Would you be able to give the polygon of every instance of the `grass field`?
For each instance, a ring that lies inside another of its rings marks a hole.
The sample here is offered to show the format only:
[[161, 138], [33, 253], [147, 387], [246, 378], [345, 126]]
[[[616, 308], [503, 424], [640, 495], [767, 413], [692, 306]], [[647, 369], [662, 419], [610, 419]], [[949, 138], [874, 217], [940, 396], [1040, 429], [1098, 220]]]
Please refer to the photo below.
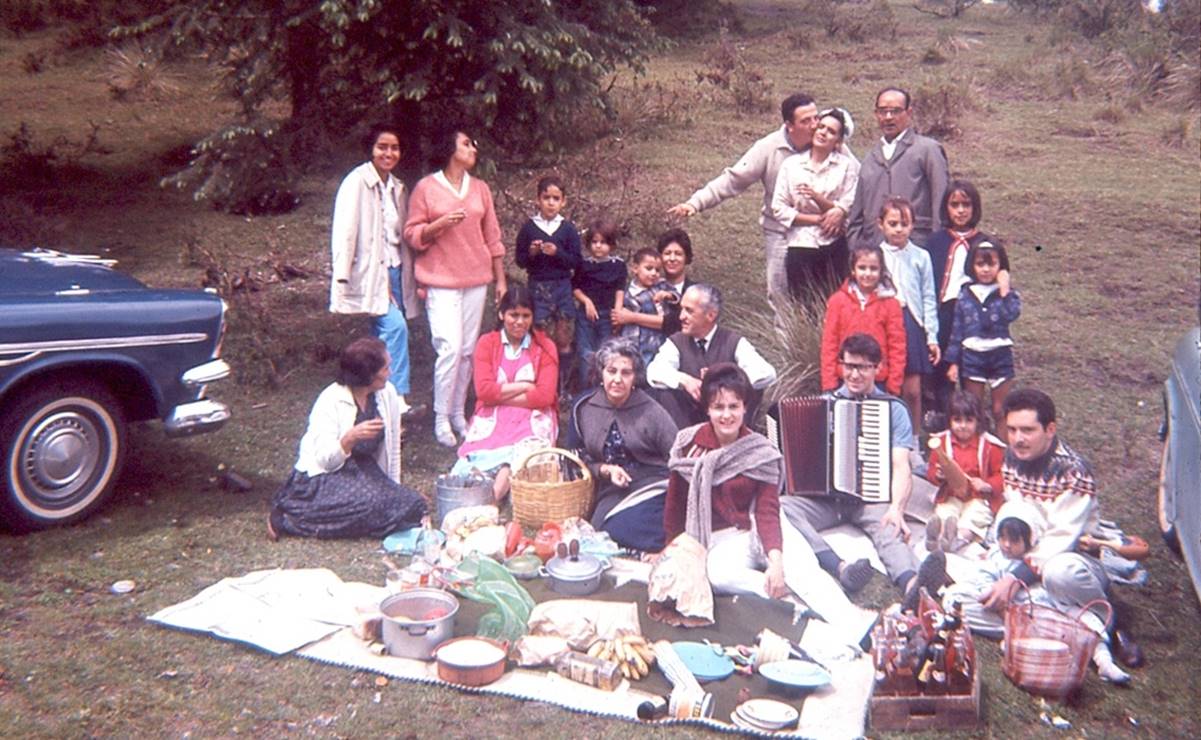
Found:
[[[329, 567], [344, 578], [383, 582], [376, 542], [266, 541], [264, 503], [289, 470], [311, 401], [332, 375], [331, 358], [346, 336], [367, 327], [326, 314], [330, 209], [337, 182], [358, 159], [356, 153], [332, 152], [333, 165], [301, 183], [302, 207], [284, 217], [248, 218], [222, 215], [156, 184], [179, 164], [179, 150], [234, 108], [215, 94], [203, 67], [181, 69], [188, 94], [163, 101], [116, 102], [107, 93], [100, 56], [67, 55], [37, 74], [25, 73], [21, 59], [54, 42], [44, 35], [0, 40], [0, 136], [27, 122], [36, 143], [85, 140], [91, 121], [110, 153], [83, 155], [77, 165], [6, 183], [0, 194], [0, 244], [104, 253], [150, 285], [197, 286], [208, 266], [261, 281], [260, 290], [231, 293], [231, 331], [224, 353], [239, 375], [213, 391], [236, 410], [225, 431], [191, 440], [169, 442], [157, 427], [138, 428], [119, 494], [102, 514], [78, 526], [21, 537], [0, 536], [0, 736], [196, 736], [297, 733], [327, 736], [448, 735], [623, 737], [631, 734], [690, 735], [575, 715], [541, 705], [490, 699], [395, 683], [379, 690], [368, 676], [156, 628], [143, 618], [224, 577], [267, 567]], [[1172, 345], [1197, 319], [1201, 286], [1201, 176], [1195, 113], [1181, 147], [1163, 133], [1180, 124], [1180, 114], [1069, 71], [1089, 50], [1056, 42], [1054, 29], [996, 6], [974, 7], [958, 20], [939, 20], [896, 2], [897, 40], [859, 44], [827, 36], [804, 2], [739, 0], [743, 29], [731, 34], [745, 60], [771, 81], [770, 104], [797, 88], [851, 111], [859, 127], [850, 146], [863, 155], [875, 135], [871, 107], [875, 90], [886, 84], [957, 93], [960, 135], [946, 142], [952, 172], [974, 180], [984, 195], [983, 229], [1006, 239], [1024, 306], [1015, 330], [1019, 382], [1050, 391], [1060, 407], [1062, 435], [1097, 468], [1104, 513], [1155, 544], [1146, 588], [1118, 592], [1150, 659], [1129, 690], [1106, 688], [1090, 675], [1081, 699], [1060, 711], [1073, 722], [1072, 736], [1201, 736], [1193, 658], [1201, 649], [1200, 608], [1183, 566], [1160, 544], [1153, 515], [1162, 386]], [[619, 83], [626, 105], [618, 132], [562, 161], [577, 222], [607, 208], [630, 226], [629, 246], [646, 244], [663, 225], [662, 214], [779, 123], [777, 112], [738, 114], [724, 94], [695, 82], [714, 52], [715, 37], [680, 45], [649, 64], [649, 81], [662, 84], [666, 98]], [[688, 223], [698, 255], [693, 274], [722, 285], [737, 316], [765, 312], [757, 216], [761, 194], [755, 190]], [[1001, 677], [996, 646], [985, 646], [985, 736], [1011, 737], [1046, 733], [1034, 701]], [[410, 431], [405, 463], [408, 482], [427, 492], [454, 454], [433, 444], [428, 420]], [[510, 244], [536, 174], [506, 162], [493, 182]], [[415, 396], [428, 402], [432, 353], [422, 318], [411, 322]], [[231, 466], [256, 482], [249, 494], [226, 493], [216, 482], [219, 465]], [[281, 261], [307, 269], [313, 277], [279, 282], [270, 265]], [[958, 39], [945, 64], [921, 64], [928, 48]], [[896, 596], [878, 581], [862, 600], [880, 607]], [[129, 596], [110, 595], [107, 585], [126, 577], [139, 583]]]

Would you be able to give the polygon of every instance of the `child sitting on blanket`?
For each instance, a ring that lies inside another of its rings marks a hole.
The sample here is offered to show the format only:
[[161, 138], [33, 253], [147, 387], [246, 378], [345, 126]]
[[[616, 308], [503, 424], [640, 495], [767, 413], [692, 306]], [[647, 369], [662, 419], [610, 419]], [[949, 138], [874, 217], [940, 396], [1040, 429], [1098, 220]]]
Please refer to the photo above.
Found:
[[[957, 601], [963, 605], [964, 622], [975, 632], [994, 638], [1000, 638], [1004, 634], [1003, 615], [985, 609], [980, 601], [990, 593], [993, 586], [1006, 575], [1015, 573], [1039, 537], [1038, 516], [1030, 505], [1022, 501], [1008, 501], [997, 511], [995, 537], [984, 559], [975, 563], [976, 568], [971, 578], [957, 583], [947, 589], [943, 598], [944, 607], [949, 608], [952, 602]], [[1117, 684], [1127, 684], [1132, 678], [1116, 664], [1109, 649], [1105, 627], [1097, 617], [1087, 611], [1080, 619], [1103, 636], [1091, 655], [1101, 680]], [[1056, 608], [1041, 587], [1034, 587], [1029, 596], [1036, 603]]]
[[[936, 451], [931, 456], [926, 478], [939, 487], [936, 497], [935, 515], [927, 524], [927, 549], [932, 550], [941, 545], [946, 552], [960, 553], [973, 543], [983, 543], [997, 511], [1003, 502], [1001, 469], [1006, 445], [985, 430], [981, 402], [975, 395], [964, 391], [954, 391], [948, 404], [950, 428], [931, 436], [930, 445]], [[943, 456], [957, 468], [948, 472]]]

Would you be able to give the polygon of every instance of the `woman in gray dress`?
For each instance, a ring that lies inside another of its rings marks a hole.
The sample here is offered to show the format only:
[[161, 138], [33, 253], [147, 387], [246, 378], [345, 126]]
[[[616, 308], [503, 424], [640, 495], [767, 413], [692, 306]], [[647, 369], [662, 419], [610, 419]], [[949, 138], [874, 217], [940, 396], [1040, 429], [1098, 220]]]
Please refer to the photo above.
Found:
[[419, 524], [427, 509], [426, 500], [416, 491], [401, 484], [401, 400], [389, 381], [390, 357], [382, 340], [362, 337], [350, 343], [340, 353], [337, 380], [323, 390], [313, 406], [293, 472], [272, 499], [267, 532], [272, 541], [283, 535], [325, 538], [378, 537]]

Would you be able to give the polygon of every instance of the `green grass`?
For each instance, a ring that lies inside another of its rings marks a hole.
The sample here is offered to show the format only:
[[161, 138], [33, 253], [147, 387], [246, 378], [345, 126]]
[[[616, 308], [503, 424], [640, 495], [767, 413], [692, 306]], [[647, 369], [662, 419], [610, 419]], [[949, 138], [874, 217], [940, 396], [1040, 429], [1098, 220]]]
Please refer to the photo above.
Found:
[[[623, 737], [638, 732], [682, 735], [571, 714], [541, 705], [475, 697], [394, 682], [379, 690], [371, 677], [150, 626], [143, 617], [224, 577], [268, 567], [329, 567], [344, 578], [380, 582], [384, 573], [373, 542], [265, 541], [265, 502], [291, 466], [310, 402], [332, 375], [331, 356], [347, 335], [367, 327], [326, 313], [328, 228], [333, 191], [356, 156], [335, 152], [336, 167], [302, 181], [303, 206], [285, 217], [225, 217], [155, 185], [172, 167], [165, 155], [231, 109], [202, 90], [171, 103], [126, 105], [108, 99], [96, 60], [78, 59], [33, 77], [20, 72], [19, 58], [48, 39], [36, 35], [0, 44], [6, 104], [0, 112], [0, 134], [27, 120], [36, 136], [81, 138], [91, 118], [113, 153], [83, 161], [85, 170], [52, 187], [0, 193], [0, 237], [6, 242], [105, 252], [152, 285], [198, 285], [202, 271], [185, 260], [188, 245], [205, 249], [232, 272], [270, 277], [267, 255], [313, 270], [314, 276], [235, 295], [226, 355], [239, 377], [213, 390], [236, 409], [235, 422], [214, 436], [169, 441], [154, 427], [137, 429], [119, 495], [101, 515], [79, 526], [22, 537], [0, 536], [0, 736], [372, 734]], [[741, 1], [744, 54], [768, 73], [778, 98], [798, 88], [851, 110], [859, 127], [851, 146], [862, 155], [873, 141], [872, 96], [884, 84], [966, 89], [972, 103], [959, 120], [962, 136], [946, 144], [953, 172], [973, 179], [984, 193], [984, 229], [1006, 239], [1025, 309], [1015, 328], [1019, 382], [1045, 388], [1057, 399], [1064, 437], [1096, 465], [1104, 512], [1155, 544], [1147, 588], [1119, 591], [1151, 661], [1128, 691], [1105, 688], [1091, 674], [1079, 702], [1060, 711], [1074, 723], [1073, 736], [1201, 735], [1201, 710], [1194, 699], [1193, 658], [1201, 648], [1198, 602], [1183, 566], [1160, 546], [1153, 517], [1162, 385], [1174, 340], [1196, 321], [1201, 285], [1201, 185], [1196, 124], [1187, 147], [1164, 147], [1159, 135], [1179, 114], [1149, 105], [1131, 109], [1121, 92], [1086, 87], [1078, 99], [1064, 98], [1055, 74], [1088, 52], [1052, 43], [1052, 30], [997, 6], [973, 7], [961, 20], [940, 21], [897, 2], [898, 40], [894, 45], [832, 43], [815, 31], [812, 50], [792, 50], [786, 31], [808, 21], [794, 3]], [[623, 247], [650, 244], [666, 210], [733, 160], [777, 123], [778, 114], [743, 115], [693, 82], [714, 40], [685, 43], [650, 64], [649, 78], [677, 90], [685, 102], [674, 123], [625, 135], [564, 160], [559, 169], [578, 174], [575, 220], [609, 209], [633, 228]], [[738, 313], [761, 314], [765, 309], [757, 216], [762, 194], [754, 190], [688, 223], [698, 254], [694, 275], [720, 283]], [[1036, 702], [1000, 676], [997, 647], [984, 644], [985, 736], [1055, 735], [1039, 723]], [[408, 481], [426, 491], [454, 454], [433, 444], [428, 421], [411, 429], [404, 462]], [[432, 353], [422, 319], [412, 321], [415, 396], [428, 401]], [[934, 69], [917, 63], [942, 28], [979, 42]], [[222, 463], [256, 482], [249, 494], [225, 493], [214, 480]], [[531, 172], [513, 170], [491, 184], [526, 202]], [[1094, 119], [1109, 93], [1128, 113], [1117, 124]], [[862, 601], [881, 606], [896, 596], [879, 578]], [[112, 596], [107, 585], [131, 577], [140, 585], [130, 596]], [[518, 225], [513, 215], [503, 221], [510, 239]]]

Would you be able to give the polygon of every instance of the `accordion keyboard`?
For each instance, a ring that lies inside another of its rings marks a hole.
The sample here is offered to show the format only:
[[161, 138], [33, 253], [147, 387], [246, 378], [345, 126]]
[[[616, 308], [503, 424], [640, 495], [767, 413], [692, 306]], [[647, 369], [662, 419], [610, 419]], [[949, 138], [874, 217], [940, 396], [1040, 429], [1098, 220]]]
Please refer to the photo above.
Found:
[[888, 401], [867, 401], [860, 404], [859, 425], [857, 440], [857, 458], [859, 465], [859, 490], [865, 501], [876, 502], [890, 501], [891, 495], [891, 419]]

